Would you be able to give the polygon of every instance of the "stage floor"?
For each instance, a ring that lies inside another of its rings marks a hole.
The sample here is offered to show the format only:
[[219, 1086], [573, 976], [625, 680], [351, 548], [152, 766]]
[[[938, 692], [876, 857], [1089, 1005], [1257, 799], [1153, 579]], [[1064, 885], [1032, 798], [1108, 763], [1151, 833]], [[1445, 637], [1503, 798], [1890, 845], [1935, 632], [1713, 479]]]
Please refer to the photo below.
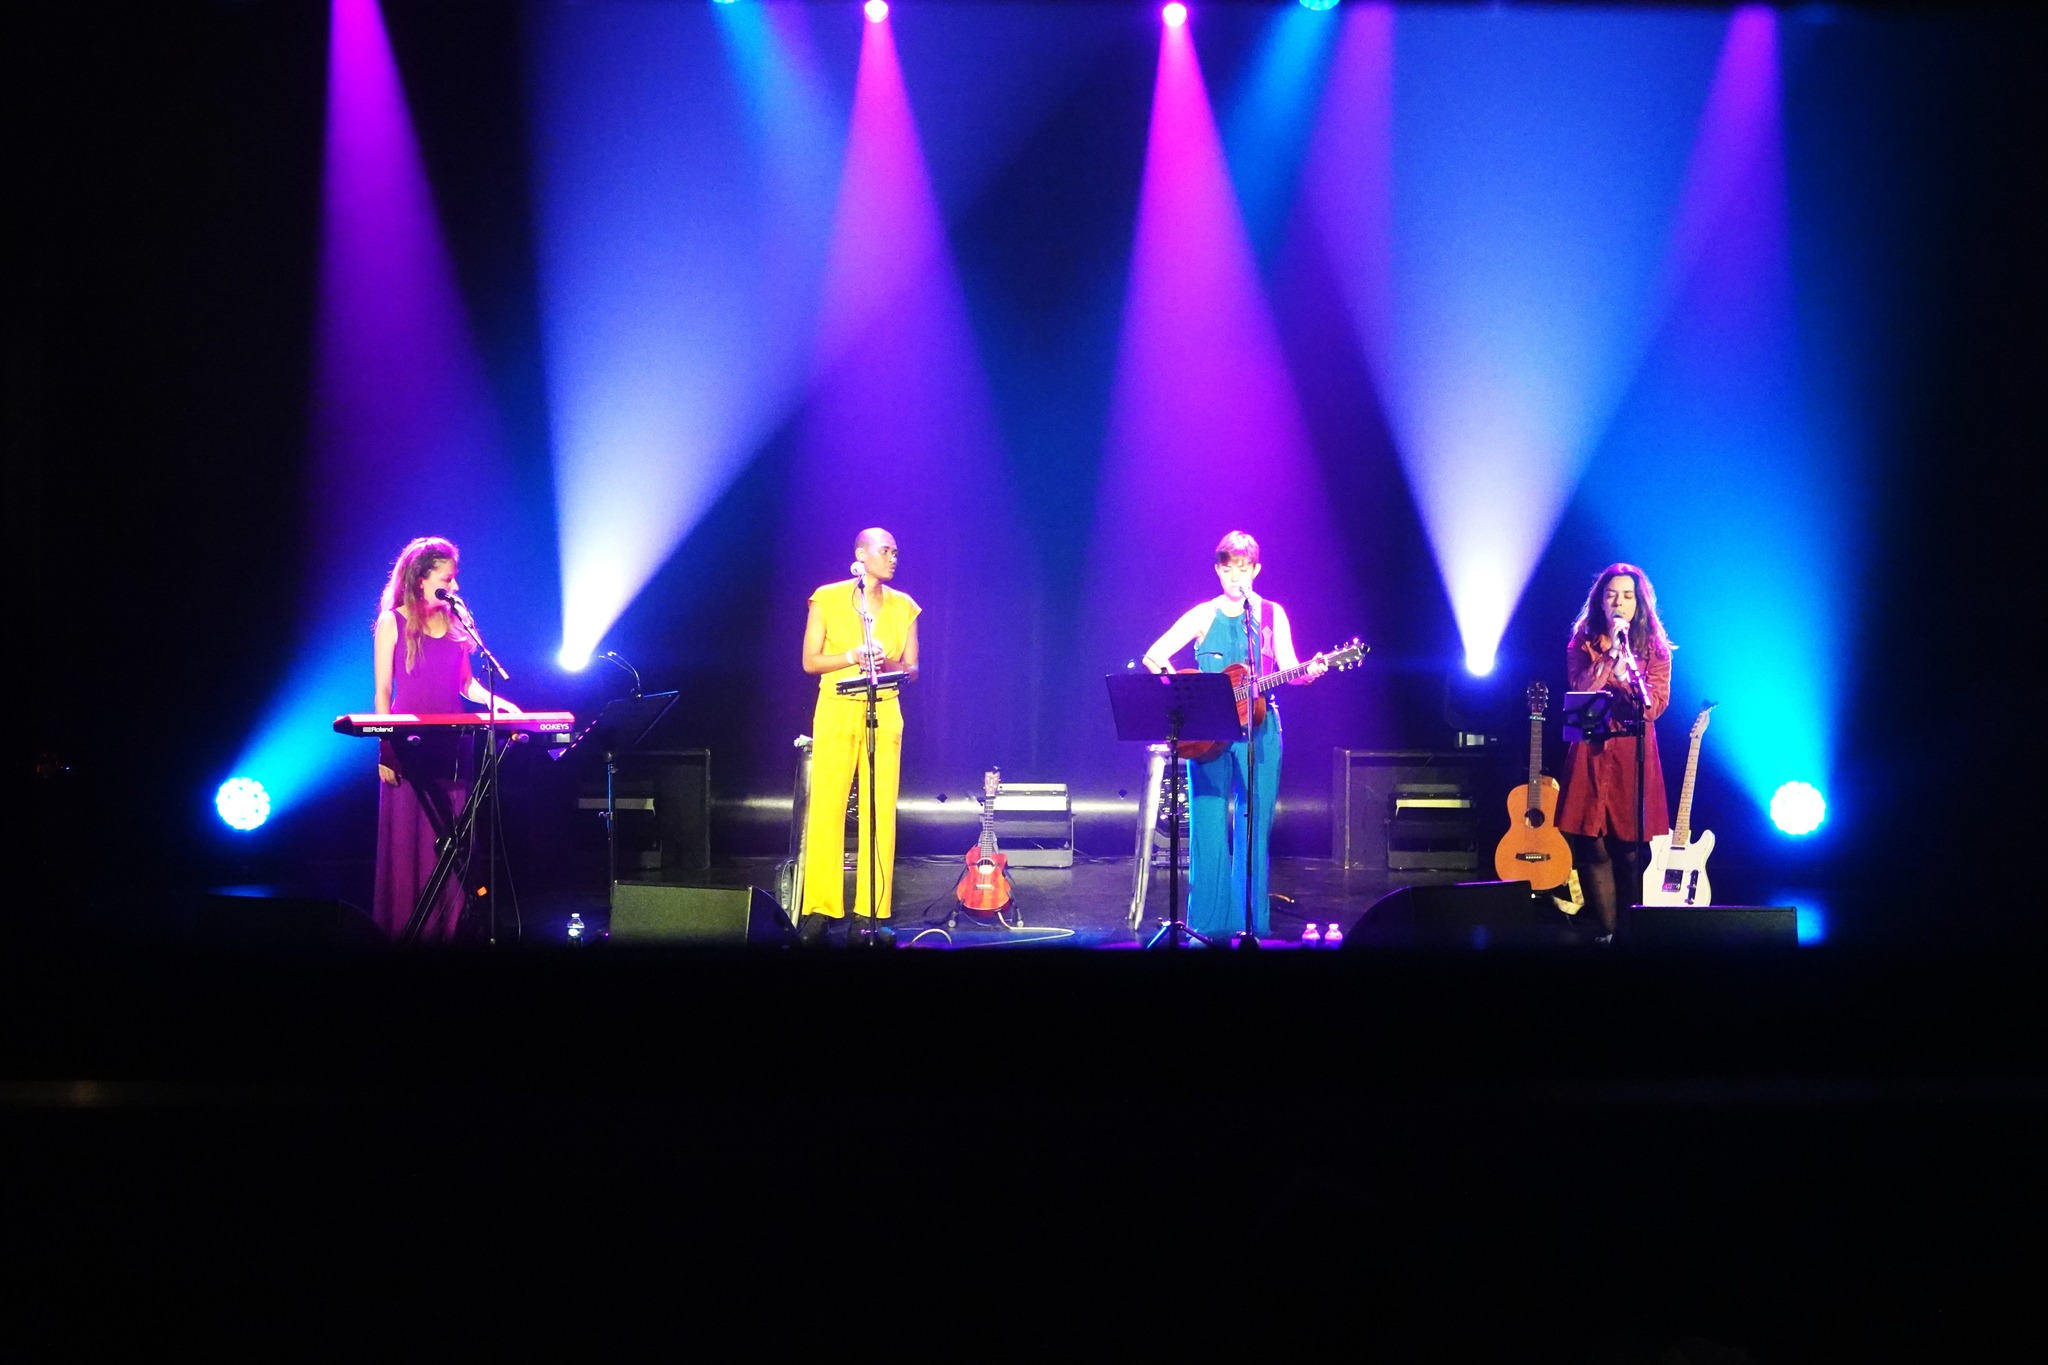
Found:
[[[1133, 880], [1130, 858], [1082, 859], [1069, 868], [1013, 868], [1014, 910], [998, 920], [959, 913], [953, 890], [965, 866], [959, 858], [899, 858], [894, 924], [900, 947], [1017, 948], [1028, 946], [1131, 948], [1149, 942], [1167, 913], [1168, 887], [1164, 868], [1153, 869], [1142, 926], [1134, 932], [1128, 919]], [[1263, 941], [1271, 946], [1302, 947], [1305, 927], [1312, 921], [1323, 934], [1335, 923], [1347, 934], [1369, 907], [1396, 886], [1483, 879], [1486, 873], [1421, 873], [1397, 882], [1389, 872], [1342, 868], [1330, 859], [1281, 858], [1272, 861], [1270, 929]], [[523, 905], [526, 943], [566, 944], [568, 916], [578, 912], [600, 937], [609, 917], [602, 885], [553, 889], [529, 897]], [[636, 879], [694, 886], [753, 886], [775, 895], [777, 859], [738, 859], [699, 873]], [[845, 881], [848, 905], [855, 899], [851, 872]]]

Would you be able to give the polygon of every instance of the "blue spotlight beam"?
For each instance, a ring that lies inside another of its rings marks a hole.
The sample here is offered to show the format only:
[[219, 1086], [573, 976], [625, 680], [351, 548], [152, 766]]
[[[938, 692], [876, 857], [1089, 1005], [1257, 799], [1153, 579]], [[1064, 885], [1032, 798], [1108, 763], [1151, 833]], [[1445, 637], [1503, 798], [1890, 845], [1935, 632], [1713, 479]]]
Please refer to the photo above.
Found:
[[1780, 114], [1780, 79], [1774, 14], [1752, 6], [1724, 19], [1719, 66], [1699, 126], [1681, 216], [1674, 231], [1661, 290], [1668, 303], [1663, 328], [1588, 477], [1587, 497], [1626, 556], [1643, 564], [1657, 582], [1674, 637], [1684, 647], [1677, 661], [1679, 686], [1721, 701], [1708, 754], [1763, 808], [1787, 781], [1829, 785], [1849, 626], [1857, 617], [1856, 586], [1845, 568], [1858, 495], [1842, 454], [1822, 443], [1802, 385]]
[[828, 149], [840, 135], [807, 45], [789, 38], [810, 22], [809, 13], [744, 14], [736, 8], [548, 7], [533, 31], [540, 267], [563, 585], [563, 658], [586, 658], [633, 596], [730, 483], [801, 384], [838, 168]]
[[1250, 72], [1224, 116], [1221, 130], [1225, 151], [1247, 229], [1263, 263], [1278, 246], [1291, 192], [1295, 189], [1340, 27], [1328, 15], [1292, 6], [1270, 14]]
[[[1711, 15], [1401, 11], [1397, 20], [1366, 6], [1344, 14], [1346, 31], [1330, 86], [1334, 113], [1360, 125], [1353, 147], [1392, 146], [1374, 170], [1383, 180], [1313, 186], [1361, 346], [1381, 385], [1390, 422], [1472, 665], [1488, 663], [1652, 324], [1658, 264], [1719, 31]], [[1390, 23], [1395, 39], [1390, 53], [1360, 41]], [[1357, 163], [1354, 150], [1326, 164]]]

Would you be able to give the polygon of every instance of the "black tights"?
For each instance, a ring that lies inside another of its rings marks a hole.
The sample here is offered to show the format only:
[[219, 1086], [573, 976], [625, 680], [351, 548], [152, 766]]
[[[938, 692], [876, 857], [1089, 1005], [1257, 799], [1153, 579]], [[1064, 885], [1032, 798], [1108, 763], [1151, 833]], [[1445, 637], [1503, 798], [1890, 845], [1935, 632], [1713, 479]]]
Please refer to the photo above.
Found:
[[[1568, 835], [1587, 908], [1592, 912], [1599, 934], [1608, 935], [1614, 932], [1617, 920], [1617, 867], [1621, 867], [1623, 876], [1633, 875], [1632, 858], [1636, 843], [1611, 836], [1574, 835]], [[1631, 893], [1631, 904], [1637, 898]]]

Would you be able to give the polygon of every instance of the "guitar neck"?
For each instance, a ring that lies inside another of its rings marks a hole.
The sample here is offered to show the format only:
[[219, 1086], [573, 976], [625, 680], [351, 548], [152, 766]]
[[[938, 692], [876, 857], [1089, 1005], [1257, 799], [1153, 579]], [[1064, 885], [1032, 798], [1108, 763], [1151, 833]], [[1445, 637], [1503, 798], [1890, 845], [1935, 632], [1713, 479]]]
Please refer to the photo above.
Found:
[[1533, 813], [1540, 809], [1540, 787], [1542, 748], [1543, 715], [1539, 712], [1531, 715], [1530, 724], [1529, 757], [1527, 785], [1527, 800], [1529, 812]]
[[980, 854], [985, 857], [992, 856], [996, 850], [997, 844], [995, 829], [995, 818], [993, 808], [993, 797], [983, 800], [981, 815], [982, 828], [979, 843]]
[[1673, 848], [1683, 848], [1690, 844], [1690, 809], [1693, 797], [1697, 767], [1703, 733], [1695, 733], [1691, 741], [1681, 791], [1673, 835]]
[[1261, 694], [1270, 691], [1279, 686], [1288, 684], [1304, 676], [1314, 660], [1312, 659], [1294, 666], [1265, 675], [1256, 681], [1255, 690]]

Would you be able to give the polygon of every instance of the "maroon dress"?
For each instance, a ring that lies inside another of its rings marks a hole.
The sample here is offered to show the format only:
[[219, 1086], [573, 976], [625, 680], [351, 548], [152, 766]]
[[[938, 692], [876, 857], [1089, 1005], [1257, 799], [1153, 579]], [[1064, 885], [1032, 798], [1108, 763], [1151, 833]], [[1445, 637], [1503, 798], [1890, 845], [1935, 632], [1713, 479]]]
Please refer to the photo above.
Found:
[[[1568, 834], [1636, 840], [1637, 810], [1636, 795], [1637, 739], [1632, 736], [1611, 734], [1570, 745], [1557, 826]], [[1611, 660], [1588, 643], [1576, 640], [1568, 647], [1567, 672], [1571, 691], [1627, 691], [1615, 677]], [[1647, 799], [1645, 818], [1651, 836], [1670, 832], [1669, 810], [1653, 723], [1648, 729], [1644, 768]], [[1645, 667], [1650, 686], [1650, 714], [1652, 722], [1668, 708], [1672, 666], [1669, 655], [1646, 650]]]
[[[380, 762], [392, 766], [400, 777], [397, 787], [379, 782], [379, 818], [373, 922], [394, 940], [404, 932], [418, 895], [430, 878], [437, 860], [437, 840], [451, 830], [466, 801], [471, 779], [471, 745], [465, 740], [449, 735], [421, 739], [421, 743], [380, 744]], [[471, 676], [468, 641], [452, 633], [440, 638], [423, 635], [412, 671], [405, 670], [405, 623], [401, 616], [392, 658], [392, 712], [400, 714], [452, 713], [472, 709], [461, 695]], [[446, 942], [453, 937], [464, 899], [460, 879], [451, 875], [421, 930], [421, 942]]]

